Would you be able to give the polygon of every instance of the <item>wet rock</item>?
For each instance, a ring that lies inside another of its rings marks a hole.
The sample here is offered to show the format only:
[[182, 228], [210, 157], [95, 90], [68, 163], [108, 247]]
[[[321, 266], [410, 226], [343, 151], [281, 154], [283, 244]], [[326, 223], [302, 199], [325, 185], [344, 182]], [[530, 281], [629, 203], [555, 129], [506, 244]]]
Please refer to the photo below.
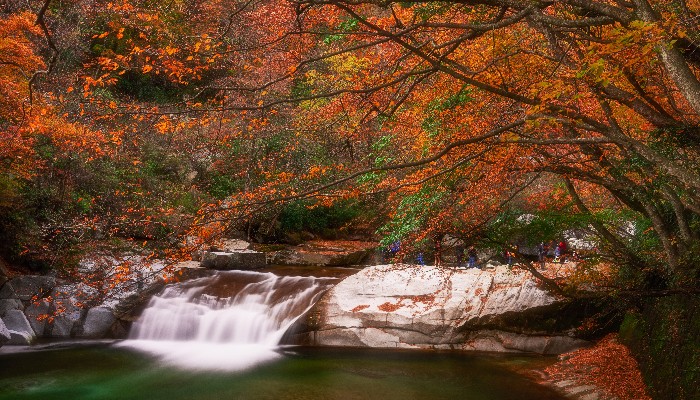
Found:
[[123, 321], [117, 320], [112, 326], [110, 331], [109, 336], [113, 338], [123, 339], [128, 337], [129, 330], [130, 324]]
[[116, 320], [116, 317], [111, 309], [104, 307], [95, 307], [88, 310], [87, 315], [83, 324], [82, 329], [81, 337], [90, 338], [105, 338], [111, 333], [111, 329]]
[[565, 353], [591, 344], [587, 341], [566, 336], [528, 335], [500, 331], [486, 330], [482, 330], [469, 333], [460, 348], [464, 350], [486, 351], [493, 352], [524, 352], [551, 355]]
[[115, 305], [114, 314], [118, 320], [130, 323], [136, 320], [147, 304], [150, 299], [164, 288], [165, 282], [161, 280], [160, 281], [156, 281], [148, 285], [140, 291], [132, 294], [122, 299]]

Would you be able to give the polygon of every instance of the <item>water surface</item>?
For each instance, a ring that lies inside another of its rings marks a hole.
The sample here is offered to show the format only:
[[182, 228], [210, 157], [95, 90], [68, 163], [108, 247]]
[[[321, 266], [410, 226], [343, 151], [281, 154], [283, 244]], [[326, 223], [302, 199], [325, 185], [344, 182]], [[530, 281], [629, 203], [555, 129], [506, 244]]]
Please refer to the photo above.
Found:
[[559, 395], [513, 371], [541, 366], [552, 361], [538, 357], [517, 357], [440, 353], [317, 348], [297, 348], [284, 350], [282, 356], [276, 360], [244, 371], [235, 372], [195, 371], [170, 367], [144, 354], [125, 348], [111, 347], [88, 347], [0, 354], [0, 399], [15, 400], [31, 399], [52, 400], [128, 400], [133, 399], [156, 400], [181, 400], [271, 399], [317, 400], [321, 399], [358, 400], [458, 399], [465, 400], [563, 400]]

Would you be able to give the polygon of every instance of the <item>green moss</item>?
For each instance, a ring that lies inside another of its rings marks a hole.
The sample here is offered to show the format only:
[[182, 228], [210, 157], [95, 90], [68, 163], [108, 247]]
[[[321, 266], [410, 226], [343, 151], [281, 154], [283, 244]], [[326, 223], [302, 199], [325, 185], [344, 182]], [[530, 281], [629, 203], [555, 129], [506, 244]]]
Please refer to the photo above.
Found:
[[689, 400], [700, 398], [700, 300], [695, 296], [670, 296], [665, 298], [649, 299], [644, 302], [639, 313], [631, 313], [627, 315], [620, 328], [620, 340], [629, 346], [639, 363], [651, 396], [655, 399]]
[[620, 327], [619, 336], [621, 340], [627, 343], [638, 342], [641, 338], [639, 326], [641, 322], [639, 314], [629, 313], [625, 317]]

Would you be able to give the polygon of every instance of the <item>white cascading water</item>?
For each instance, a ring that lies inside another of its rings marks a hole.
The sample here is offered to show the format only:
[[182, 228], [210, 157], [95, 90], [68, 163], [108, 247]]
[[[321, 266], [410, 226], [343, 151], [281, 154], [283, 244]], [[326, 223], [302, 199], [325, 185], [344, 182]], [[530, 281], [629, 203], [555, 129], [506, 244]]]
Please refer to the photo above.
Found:
[[335, 279], [327, 278], [277, 276], [273, 274], [244, 271], [218, 272], [212, 276], [167, 286], [162, 294], [153, 297], [141, 316], [133, 325], [129, 339], [120, 344], [154, 354], [170, 365], [192, 369], [227, 370], [240, 370], [281, 357], [277, 351], [280, 341], [285, 333], [294, 322], [308, 311]]

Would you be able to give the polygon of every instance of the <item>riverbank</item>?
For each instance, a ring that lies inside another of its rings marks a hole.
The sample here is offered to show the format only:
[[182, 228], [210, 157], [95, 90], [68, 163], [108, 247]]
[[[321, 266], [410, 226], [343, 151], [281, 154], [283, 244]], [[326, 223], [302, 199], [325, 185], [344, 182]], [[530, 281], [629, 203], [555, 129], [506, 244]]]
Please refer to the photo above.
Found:
[[[325, 350], [336, 351], [338, 345], [356, 346], [358, 337], [366, 347], [403, 347], [492, 351], [554, 354], [569, 350], [565, 347], [587, 345], [570, 336], [575, 325], [553, 326], [546, 322], [571, 317], [563, 301], [540, 288], [525, 271], [501, 265], [482, 270], [409, 265], [387, 265], [363, 268], [268, 266], [260, 272], [272, 272], [278, 275], [321, 275], [334, 278], [350, 277], [344, 281], [344, 289], [337, 287], [332, 291], [340, 297], [337, 306], [309, 315], [324, 315], [325, 321], [316, 327], [315, 337]], [[649, 399], [641, 397], [623, 397], [607, 388], [605, 380], [598, 378], [594, 372], [609, 367], [585, 364], [597, 358], [586, 354], [588, 350], [597, 352], [599, 358], [611, 365], [619, 361], [619, 348], [613, 361], [607, 358], [606, 352], [613, 348], [608, 342], [602, 342], [591, 348], [564, 354], [556, 365], [537, 367], [541, 373], [524, 372], [532, 379], [574, 400], [616, 400]], [[333, 323], [335, 316], [345, 321], [359, 320], [358, 328], [345, 332], [349, 325]], [[568, 265], [556, 265], [556, 269], [548, 268], [545, 272], [560, 276]], [[68, 342], [33, 347], [58, 349], [71, 346]], [[334, 343], [342, 338], [354, 339], [348, 344]], [[332, 333], [332, 342], [322, 340], [327, 333]], [[226, 287], [238, 286], [240, 282], [230, 282]], [[631, 383], [633, 378], [619, 378]], [[221, 292], [224, 298], [232, 294]], [[259, 272], [244, 273], [253, 276]]]
[[578, 350], [560, 355], [557, 363], [539, 372], [541, 383], [554, 388], [573, 400], [652, 400], [648, 394], [637, 362], [632, 356], [629, 349], [618, 341], [618, 334], [610, 334], [598, 342], [592, 347]]

